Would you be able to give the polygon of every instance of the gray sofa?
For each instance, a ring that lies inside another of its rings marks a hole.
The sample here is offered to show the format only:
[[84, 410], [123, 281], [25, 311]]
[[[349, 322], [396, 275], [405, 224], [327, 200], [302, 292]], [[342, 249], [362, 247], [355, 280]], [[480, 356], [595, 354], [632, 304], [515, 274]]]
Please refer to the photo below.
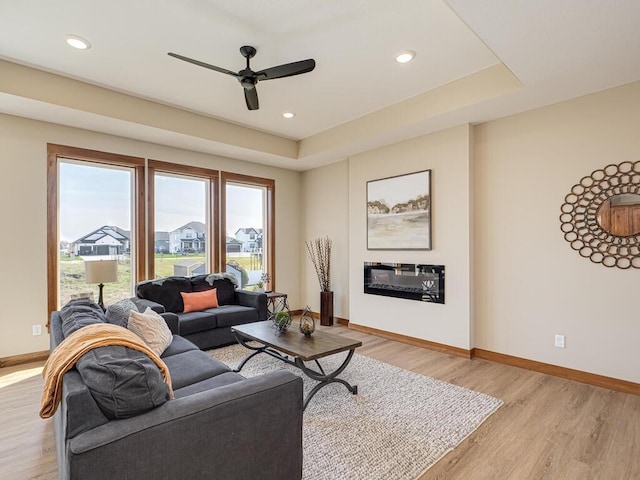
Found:
[[[202, 350], [231, 344], [237, 342], [230, 328], [235, 325], [267, 320], [267, 299], [265, 294], [246, 290], [237, 289], [235, 276], [224, 273], [218, 274], [206, 274], [190, 277], [174, 276], [141, 282], [136, 285], [136, 297], [132, 299], [142, 312], [147, 306], [160, 313], [172, 313], [166, 316], [168, 322], [172, 322], [176, 333], [192, 342]], [[219, 307], [206, 310], [183, 313], [184, 307], [181, 292], [187, 293], [200, 292], [216, 288]]]
[[[154, 364], [149, 367], [149, 357], [135, 350], [117, 346], [97, 348], [84, 355], [72, 370], [64, 374], [62, 400], [54, 417], [54, 422], [60, 479], [154, 479], [300, 479], [302, 474], [302, 380], [290, 372], [280, 371], [250, 378], [243, 377], [178, 335], [174, 335], [172, 342], [161, 356], [170, 371], [175, 397], [169, 401], [168, 389]], [[51, 317], [51, 347], [52, 351], [69, 333], [85, 325], [107, 320], [98, 306], [85, 299], [73, 301]]]

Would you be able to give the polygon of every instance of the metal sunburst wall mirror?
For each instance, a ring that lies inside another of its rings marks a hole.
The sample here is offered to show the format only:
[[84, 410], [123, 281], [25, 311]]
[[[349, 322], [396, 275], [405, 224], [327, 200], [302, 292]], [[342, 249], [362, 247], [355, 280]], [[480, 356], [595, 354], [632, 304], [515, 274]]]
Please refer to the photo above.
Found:
[[611, 164], [584, 177], [572, 188], [561, 207], [560, 221], [565, 240], [583, 257], [607, 267], [615, 267], [623, 269], [635, 268], [640, 270], [640, 161], [632, 162], [627, 161], [619, 164]]

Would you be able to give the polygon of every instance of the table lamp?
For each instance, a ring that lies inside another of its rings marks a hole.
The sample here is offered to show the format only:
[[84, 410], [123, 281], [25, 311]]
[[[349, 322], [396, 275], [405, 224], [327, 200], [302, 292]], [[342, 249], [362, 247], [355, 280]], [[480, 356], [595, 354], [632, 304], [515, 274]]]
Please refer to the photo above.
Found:
[[99, 296], [98, 305], [105, 311], [105, 307], [103, 301], [103, 291], [104, 283], [111, 283], [117, 281], [117, 260], [99, 260], [95, 261], [84, 261], [85, 269], [86, 283], [99, 283]]

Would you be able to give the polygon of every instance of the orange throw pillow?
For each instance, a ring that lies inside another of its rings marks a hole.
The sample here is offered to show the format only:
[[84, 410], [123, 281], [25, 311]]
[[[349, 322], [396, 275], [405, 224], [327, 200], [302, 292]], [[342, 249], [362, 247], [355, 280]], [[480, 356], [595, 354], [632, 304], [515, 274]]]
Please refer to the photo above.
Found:
[[184, 305], [183, 313], [189, 312], [199, 311], [211, 308], [218, 308], [217, 292], [215, 288], [214, 289], [198, 292], [190, 293], [180, 292]]

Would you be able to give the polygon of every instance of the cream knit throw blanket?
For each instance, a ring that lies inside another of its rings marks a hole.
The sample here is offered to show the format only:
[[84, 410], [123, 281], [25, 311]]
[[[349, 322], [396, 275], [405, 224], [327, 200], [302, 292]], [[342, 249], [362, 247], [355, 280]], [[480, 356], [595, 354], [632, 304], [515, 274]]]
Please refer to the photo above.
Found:
[[105, 323], [98, 323], [81, 328], [64, 339], [54, 350], [46, 361], [43, 371], [43, 376], [45, 380], [41, 402], [40, 417], [49, 418], [54, 414], [61, 400], [63, 374], [74, 367], [79, 358], [92, 349], [105, 346], [122, 346], [139, 351], [149, 356], [159, 368], [169, 388], [171, 398], [173, 398], [173, 393], [169, 371], [166, 365], [157, 354], [150, 349], [139, 336], [121, 326]]

